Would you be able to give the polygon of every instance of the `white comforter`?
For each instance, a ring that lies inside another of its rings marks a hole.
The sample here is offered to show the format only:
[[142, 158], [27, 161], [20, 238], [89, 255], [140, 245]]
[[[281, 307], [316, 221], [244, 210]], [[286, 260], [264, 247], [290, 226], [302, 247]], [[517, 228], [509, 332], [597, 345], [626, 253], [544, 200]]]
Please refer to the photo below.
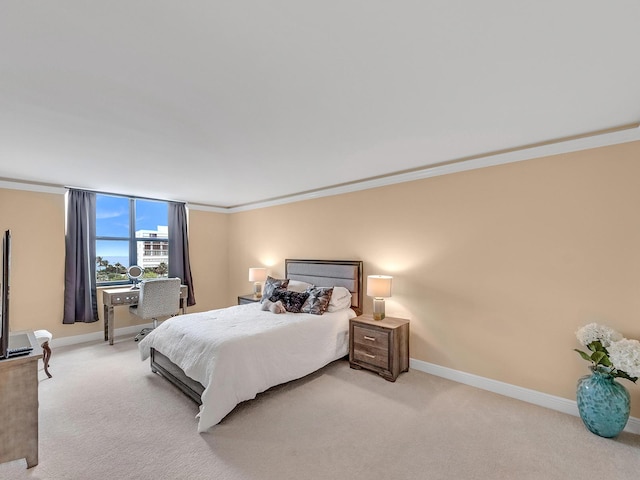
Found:
[[205, 387], [199, 414], [198, 432], [203, 432], [218, 423], [242, 401], [253, 399], [257, 394], [273, 386], [305, 376], [348, 353], [348, 320], [356, 315], [351, 308], [321, 315], [287, 313], [277, 314], [260, 310], [260, 303], [254, 303], [205, 312], [177, 316], [165, 321], [143, 339], [139, 345], [142, 361], [150, 357], [150, 348], [154, 348], [166, 356], [189, 376]]

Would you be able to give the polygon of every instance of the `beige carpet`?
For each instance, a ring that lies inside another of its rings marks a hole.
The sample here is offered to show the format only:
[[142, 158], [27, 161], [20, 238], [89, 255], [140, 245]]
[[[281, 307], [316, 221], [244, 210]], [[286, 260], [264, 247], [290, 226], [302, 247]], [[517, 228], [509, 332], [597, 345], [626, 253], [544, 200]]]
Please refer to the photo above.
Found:
[[136, 344], [130, 339], [119, 338], [114, 346], [98, 343], [54, 349], [51, 365], [52, 380], [40, 372], [40, 464], [27, 471], [24, 460], [0, 465], [0, 479], [282, 479], [310, 480], [317, 479], [373, 480], [382, 479], [640, 479], [640, 437], [626, 433], [613, 440], [600, 438], [586, 431], [580, 419], [414, 371], [402, 375], [393, 384], [369, 372], [351, 370], [346, 361], [339, 361], [306, 378], [273, 389], [238, 407], [208, 434], [196, 433], [197, 406], [162, 378], [151, 373], [147, 362], [140, 362]]

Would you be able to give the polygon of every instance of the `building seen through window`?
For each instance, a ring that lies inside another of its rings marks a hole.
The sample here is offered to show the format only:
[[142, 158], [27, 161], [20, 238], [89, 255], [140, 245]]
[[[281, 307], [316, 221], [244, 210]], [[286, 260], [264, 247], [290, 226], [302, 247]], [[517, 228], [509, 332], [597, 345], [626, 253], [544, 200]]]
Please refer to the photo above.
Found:
[[169, 248], [168, 231], [168, 206], [167, 202], [110, 195], [96, 194], [96, 275], [98, 285], [128, 283], [127, 268], [132, 265], [138, 265], [144, 269], [144, 278], [168, 277]]

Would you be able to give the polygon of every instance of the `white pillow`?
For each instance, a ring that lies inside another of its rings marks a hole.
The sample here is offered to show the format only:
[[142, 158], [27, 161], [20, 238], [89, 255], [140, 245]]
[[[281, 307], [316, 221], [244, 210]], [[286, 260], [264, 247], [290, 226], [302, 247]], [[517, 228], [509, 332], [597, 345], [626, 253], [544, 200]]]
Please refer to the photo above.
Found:
[[313, 285], [309, 283], [301, 281], [293, 280], [289, 280], [289, 285], [288, 283], [287, 289], [295, 292], [302, 293], [306, 291], [308, 287], [313, 287]]
[[328, 312], [333, 312], [351, 307], [352, 300], [352, 296], [351, 292], [347, 289], [343, 287], [335, 286], [333, 292], [329, 305], [327, 309]]
[[338, 286], [334, 286], [334, 288], [332, 296], [332, 300], [343, 300], [346, 296], [350, 299], [352, 295], [351, 293], [347, 288]]

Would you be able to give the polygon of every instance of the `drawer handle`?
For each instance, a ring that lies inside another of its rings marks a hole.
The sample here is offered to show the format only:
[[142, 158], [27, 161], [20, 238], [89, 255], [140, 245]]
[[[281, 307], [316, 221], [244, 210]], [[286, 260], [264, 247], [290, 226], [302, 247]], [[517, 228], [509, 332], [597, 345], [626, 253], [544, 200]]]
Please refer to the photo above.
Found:
[[375, 355], [371, 355], [371, 354], [364, 353], [365, 356], [372, 359], [375, 359], [376, 357]]
[[366, 336], [366, 334], [363, 338], [366, 340], [373, 341], [377, 340], [374, 337]]

